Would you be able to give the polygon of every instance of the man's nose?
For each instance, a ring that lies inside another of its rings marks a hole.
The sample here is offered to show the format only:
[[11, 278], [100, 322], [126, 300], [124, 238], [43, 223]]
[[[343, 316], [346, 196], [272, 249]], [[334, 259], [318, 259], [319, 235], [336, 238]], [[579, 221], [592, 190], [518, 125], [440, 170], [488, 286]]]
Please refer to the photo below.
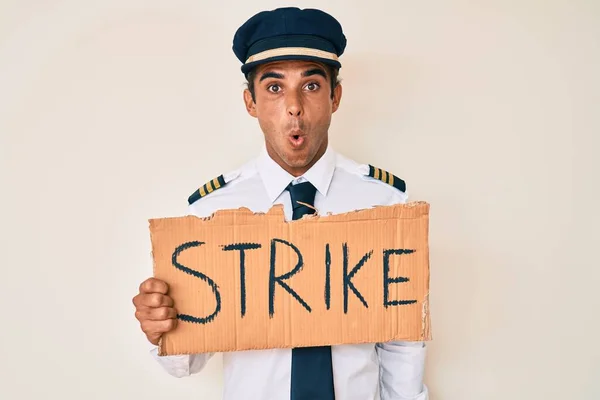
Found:
[[295, 93], [289, 93], [287, 97], [287, 111], [290, 116], [298, 117], [303, 114], [303, 110], [302, 101], [299, 94]]

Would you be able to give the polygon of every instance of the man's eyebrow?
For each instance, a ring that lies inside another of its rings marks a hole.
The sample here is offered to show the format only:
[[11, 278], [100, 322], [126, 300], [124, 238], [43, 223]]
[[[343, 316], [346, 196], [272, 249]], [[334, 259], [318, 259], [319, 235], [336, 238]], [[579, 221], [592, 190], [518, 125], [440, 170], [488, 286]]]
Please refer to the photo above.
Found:
[[319, 68], [314, 68], [304, 72], [302, 75], [305, 77], [307, 77], [315, 75], [320, 75], [326, 79], [327, 79], [327, 77], [326, 73], [323, 69]]
[[259, 81], [260, 82], [268, 78], [283, 79], [284, 77], [284, 75], [279, 73], [273, 72], [265, 72], [261, 77]]

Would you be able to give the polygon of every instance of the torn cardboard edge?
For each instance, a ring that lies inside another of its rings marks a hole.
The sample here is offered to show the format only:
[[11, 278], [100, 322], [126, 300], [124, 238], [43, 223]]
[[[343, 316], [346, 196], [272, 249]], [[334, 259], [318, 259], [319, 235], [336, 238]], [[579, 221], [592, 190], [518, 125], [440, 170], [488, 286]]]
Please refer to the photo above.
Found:
[[329, 221], [334, 221], [345, 220], [345, 218], [351, 218], [355, 213], [365, 218], [354, 218], [348, 220], [361, 220], [370, 219], [368, 216], [374, 212], [385, 210], [402, 210], [396, 217], [401, 219], [418, 218], [429, 214], [430, 204], [424, 201], [413, 201], [411, 202], [389, 205], [375, 205], [370, 208], [359, 209], [341, 213], [328, 213], [321, 216], [318, 212], [315, 214], [306, 214], [301, 219], [295, 220], [286, 220], [284, 212], [284, 208], [283, 204], [275, 204], [266, 212], [255, 212], [248, 208], [244, 207], [217, 210], [210, 215], [203, 217], [190, 214], [190, 215], [170, 217], [152, 218], [148, 220], [150, 227], [155, 223], [162, 221], [176, 220], [184, 218], [193, 218], [207, 222], [225, 217], [235, 213], [246, 217], [265, 216], [272, 216], [280, 218], [280, 222], [286, 224], [296, 224], [307, 221], [317, 221], [325, 219]]

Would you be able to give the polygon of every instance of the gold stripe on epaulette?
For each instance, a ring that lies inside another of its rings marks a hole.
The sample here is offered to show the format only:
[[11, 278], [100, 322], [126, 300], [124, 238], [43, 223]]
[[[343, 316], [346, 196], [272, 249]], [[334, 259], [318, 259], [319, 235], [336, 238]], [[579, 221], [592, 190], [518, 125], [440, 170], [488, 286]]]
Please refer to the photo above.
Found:
[[404, 181], [393, 174], [383, 169], [374, 166], [370, 164], [368, 165], [369, 169], [368, 176], [381, 181], [394, 187], [395, 187], [401, 191], [406, 192], [406, 184]]
[[215, 191], [220, 188], [224, 187], [226, 184], [223, 174], [209, 181], [200, 187], [193, 193], [188, 198], [188, 203], [191, 204], [201, 198]]

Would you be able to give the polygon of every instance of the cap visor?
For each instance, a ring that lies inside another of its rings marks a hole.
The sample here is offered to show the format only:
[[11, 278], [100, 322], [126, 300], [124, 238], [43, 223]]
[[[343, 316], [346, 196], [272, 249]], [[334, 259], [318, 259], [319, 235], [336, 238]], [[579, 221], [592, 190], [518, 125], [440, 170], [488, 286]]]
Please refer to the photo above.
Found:
[[258, 66], [279, 61], [297, 60], [306, 61], [313, 61], [323, 63], [337, 68], [341, 68], [341, 64], [339, 61], [323, 58], [313, 56], [301, 55], [284, 55], [282, 56], [272, 57], [257, 61], [245, 64], [241, 67], [241, 71], [246, 75], [253, 69]]

